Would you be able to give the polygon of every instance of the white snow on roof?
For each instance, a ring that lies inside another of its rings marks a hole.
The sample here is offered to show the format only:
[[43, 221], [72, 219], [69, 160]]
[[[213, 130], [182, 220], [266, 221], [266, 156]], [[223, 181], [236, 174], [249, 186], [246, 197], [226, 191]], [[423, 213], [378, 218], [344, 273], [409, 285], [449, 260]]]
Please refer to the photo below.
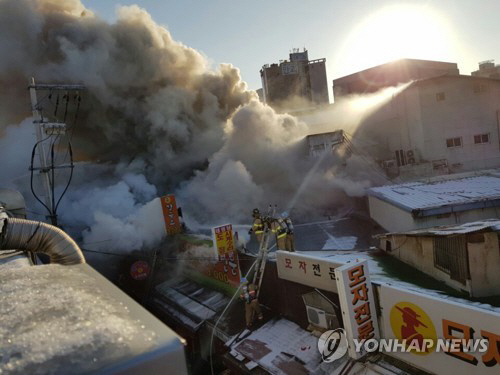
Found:
[[18, 268], [22, 267], [31, 266], [31, 264], [27, 256], [25, 256], [23, 252], [14, 250], [6, 250], [4, 251], [0, 251], [0, 265], [2, 269], [13, 268]]
[[215, 311], [180, 293], [172, 288], [168, 287], [163, 287], [161, 284], [157, 289], [165, 296], [170, 300], [173, 301], [184, 309], [198, 318], [202, 320], [210, 319], [215, 315]]
[[273, 374], [284, 375], [291, 373], [303, 374], [307, 373], [316, 374], [330, 374], [335, 367], [334, 363], [328, 363], [322, 362], [320, 354], [317, 347], [318, 338], [301, 328], [297, 324], [285, 319], [276, 319], [268, 322], [263, 326], [253, 332], [247, 337], [239, 342], [232, 345], [232, 349], [255, 362], [268, 371]]
[[328, 234], [328, 238], [323, 246], [322, 250], [350, 250], [354, 249], [357, 241], [357, 237], [353, 236], [334, 237], [334, 236]]
[[411, 210], [416, 209], [426, 209], [448, 205], [455, 205], [495, 199], [500, 199], [500, 178], [490, 175], [478, 176], [432, 182], [415, 182], [397, 185], [389, 185], [371, 188], [368, 190], [368, 194], [404, 207]]
[[195, 331], [205, 322], [202, 320], [198, 322], [197, 322], [161, 300], [155, 297], [154, 302], [162, 307], [169, 315], [175, 319], [191, 328], [191, 329]]
[[28, 267], [0, 267], [0, 374], [62, 374], [91, 373], [100, 368], [143, 352], [154, 346], [158, 335], [132, 316], [128, 307], [100, 289], [100, 284], [86, 273], [78, 266], [64, 266], [53, 264]]
[[404, 235], [437, 236], [445, 236], [449, 235], [473, 233], [479, 231], [487, 230], [488, 229], [492, 231], [500, 231], [500, 219], [486, 219], [488, 220], [477, 221], [458, 225], [440, 226], [404, 232], [387, 233], [375, 236], [377, 238], [396, 235]]
[[323, 258], [330, 259], [335, 262], [342, 262], [344, 263], [351, 262], [357, 259], [364, 259], [368, 260], [368, 265], [371, 281], [377, 284], [386, 284], [404, 288], [408, 290], [417, 292], [471, 306], [491, 311], [500, 312], [500, 307], [496, 307], [489, 304], [469, 300], [462, 298], [451, 296], [437, 289], [430, 289], [419, 286], [407, 281], [403, 281], [388, 274], [384, 269], [382, 265], [382, 261], [383, 257], [373, 255], [371, 251], [308, 251], [303, 253]]

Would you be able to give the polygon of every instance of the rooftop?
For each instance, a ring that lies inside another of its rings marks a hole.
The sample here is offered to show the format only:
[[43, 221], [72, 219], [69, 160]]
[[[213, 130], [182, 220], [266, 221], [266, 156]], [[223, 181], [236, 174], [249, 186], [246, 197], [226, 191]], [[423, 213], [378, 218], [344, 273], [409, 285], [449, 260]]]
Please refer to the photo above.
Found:
[[392, 204], [416, 216], [427, 216], [469, 210], [473, 209], [500, 206], [500, 178], [495, 175], [485, 175], [481, 176], [476, 176], [430, 182], [414, 182], [397, 185], [389, 185], [368, 189], [368, 195], [375, 197]]
[[461, 234], [467, 234], [481, 231], [500, 231], [500, 219], [487, 219], [489, 220], [476, 221], [458, 225], [439, 226], [430, 228], [420, 229], [406, 232], [388, 233], [375, 236], [377, 237], [382, 237], [396, 235], [419, 236], [445, 236]]
[[119, 370], [137, 368], [148, 361], [148, 357], [153, 352], [159, 357], [159, 365], [182, 369], [183, 363], [183, 346], [178, 336], [86, 264], [65, 266], [55, 264], [32, 266], [20, 256], [12, 252], [0, 252], [0, 280], [0, 313], [2, 317], [0, 324], [0, 374], [40, 373], [47, 374], [115, 373]]

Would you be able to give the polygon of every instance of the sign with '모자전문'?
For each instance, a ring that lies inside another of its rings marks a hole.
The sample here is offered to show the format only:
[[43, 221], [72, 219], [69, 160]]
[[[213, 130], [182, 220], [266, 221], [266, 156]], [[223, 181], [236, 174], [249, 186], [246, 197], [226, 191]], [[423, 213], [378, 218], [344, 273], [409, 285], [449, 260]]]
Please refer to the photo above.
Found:
[[346, 263], [335, 262], [331, 259], [300, 253], [284, 251], [278, 250], [276, 254], [277, 269], [279, 278], [310, 286], [327, 291], [337, 292], [337, 285], [335, 277], [335, 270]]
[[351, 358], [358, 359], [367, 354], [365, 350], [357, 351], [353, 340], [367, 340], [379, 338], [379, 330], [373, 288], [370, 278], [367, 260], [357, 260], [348, 263], [340, 267], [335, 270], [340, 305], [342, 312], [342, 317], [349, 347], [348, 352]]

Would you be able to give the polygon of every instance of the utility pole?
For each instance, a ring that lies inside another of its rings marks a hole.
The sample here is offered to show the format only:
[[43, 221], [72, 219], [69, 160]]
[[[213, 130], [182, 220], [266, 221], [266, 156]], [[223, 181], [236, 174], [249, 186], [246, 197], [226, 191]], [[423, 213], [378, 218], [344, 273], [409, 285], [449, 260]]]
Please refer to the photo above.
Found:
[[[29, 87], [34, 126], [36, 133], [36, 146], [38, 153], [40, 166], [34, 169], [33, 164], [30, 169], [32, 173], [38, 169], [45, 196], [45, 205], [49, 213], [48, 217], [53, 225], [57, 225], [57, 217], [56, 213], [57, 205], [55, 201], [54, 194], [55, 184], [54, 169], [59, 168], [73, 168], [73, 163], [66, 165], [54, 166], [53, 161], [54, 146], [52, 144], [52, 150], [45, 150], [45, 141], [55, 136], [65, 135], [66, 131], [66, 122], [54, 122], [44, 121], [41, 103], [38, 102], [37, 95], [37, 91], [42, 90], [51, 92], [61, 90], [66, 92], [71, 91], [82, 91], [87, 89], [83, 85], [45, 84], [36, 84], [33, 76], [29, 83]], [[48, 160], [47, 151], [52, 152], [51, 164], [48, 166]], [[66, 100], [69, 102], [69, 95]]]
[[40, 173], [40, 179], [44, 189], [45, 195], [45, 200], [47, 207], [52, 208], [53, 204], [51, 192], [51, 184], [49, 176], [49, 169], [47, 165], [46, 154], [43, 140], [42, 125], [43, 119], [40, 111], [38, 105], [36, 88], [34, 79], [32, 76], [29, 88], [30, 92], [31, 103], [33, 116], [33, 122], [35, 127], [36, 135], [36, 140], [38, 144], [39, 149]]

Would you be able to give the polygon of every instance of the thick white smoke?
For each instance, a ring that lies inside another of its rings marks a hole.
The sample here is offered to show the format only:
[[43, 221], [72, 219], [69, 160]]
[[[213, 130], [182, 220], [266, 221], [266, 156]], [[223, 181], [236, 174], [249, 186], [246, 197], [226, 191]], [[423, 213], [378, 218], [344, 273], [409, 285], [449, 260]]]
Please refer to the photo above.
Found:
[[[40, 82], [81, 82], [87, 86], [79, 113], [71, 106], [67, 117], [77, 159], [74, 180], [60, 207], [60, 220], [64, 227], [92, 249], [132, 250], [157, 244], [165, 233], [158, 196], [175, 191], [188, 221], [209, 224], [226, 222], [247, 223], [252, 207], [264, 207], [272, 203], [299, 216], [329, 209], [345, 201], [345, 196], [361, 196], [374, 177], [369, 166], [357, 157], [349, 157], [345, 149], [319, 160], [307, 158], [304, 138], [308, 133], [334, 129], [311, 129], [292, 116], [277, 113], [257, 101], [255, 93], [246, 89], [237, 69], [229, 65], [222, 65], [215, 71], [209, 70], [202, 55], [174, 40], [166, 29], [156, 24], [148, 13], [136, 6], [120, 7], [116, 23], [109, 24], [88, 11], [78, 0], [0, 0], [0, 52], [3, 56], [0, 66], [0, 154], [7, 167], [1, 178], [1, 185], [12, 183], [18, 175], [26, 174], [34, 138], [27, 119], [17, 127], [5, 127], [28, 116], [30, 111], [26, 86], [30, 75]], [[26, 192], [19, 179], [17, 186]]]

